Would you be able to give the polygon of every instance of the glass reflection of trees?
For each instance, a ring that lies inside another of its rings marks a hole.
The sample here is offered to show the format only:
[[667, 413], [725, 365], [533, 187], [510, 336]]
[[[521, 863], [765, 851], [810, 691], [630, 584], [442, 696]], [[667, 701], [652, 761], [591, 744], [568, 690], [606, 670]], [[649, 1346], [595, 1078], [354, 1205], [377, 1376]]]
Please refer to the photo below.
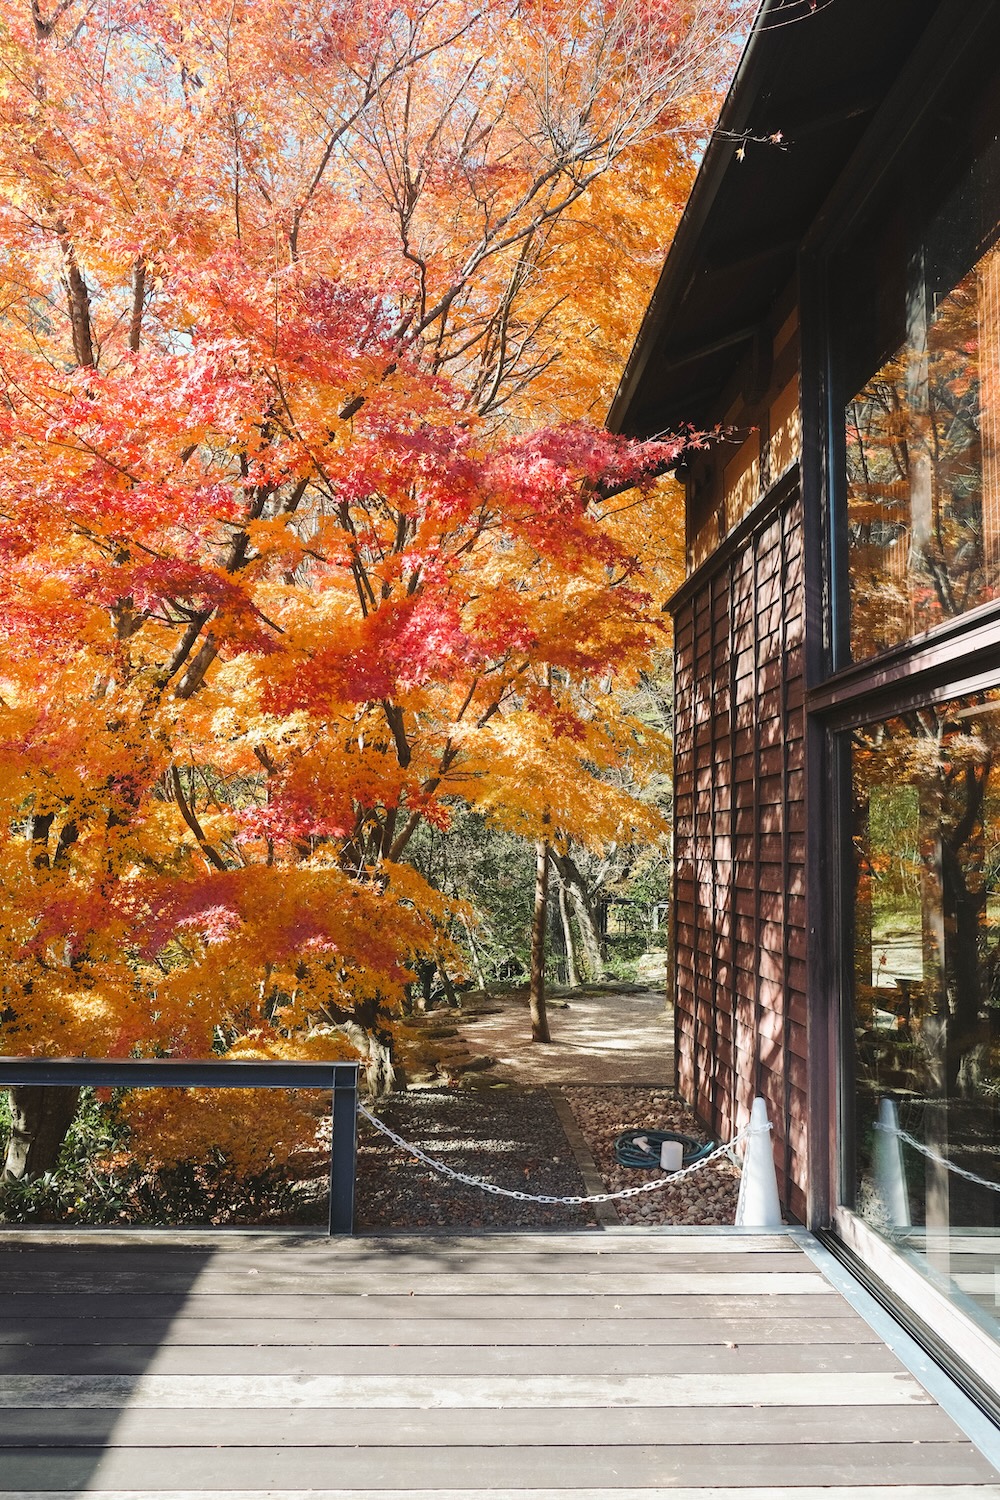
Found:
[[[852, 737], [855, 876], [854, 951], [858, 1182], [861, 1186], [871, 1165], [872, 1127], [881, 1097], [893, 1097], [905, 1124], [928, 1143], [946, 1144], [947, 1159], [996, 1181], [1000, 1177], [993, 1122], [1000, 1075], [1000, 691], [957, 703], [929, 706], [854, 733]], [[997, 1206], [982, 1192], [952, 1178], [949, 1222], [992, 1224]], [[918, 1171], [909, 1185], [917, 1223], [922, 1221], [926, 1184]]]
[[[969, 704], [926, 707], [854, 734], [854, 782], [856, 875], [855, 963], [859, 1021], [873, 1036], [863, 1054], [874, 1087], [900, 1087], [951, 1094], [973, 1091], [986, 1073], [1000, 1073], [1000, 1053], [995, 1053], [1000, 1031], [1000, 738], [1000, 705], [994, 692]], [[885, 1042], [873, 1034], [892, 1030], [919, 1042], [909, 1061], [885, 1076]], [[931, 1043], [925, 1023], [932, 1016], [936, 1022]]]
[[991, 436], [996, 423], [998, 321], [1000, 256], [994, 248], [947, 295], [937, 296], [926, 271], [917, 276], [905, 308], [906, 340], [846, 406], [849, 566], [851, 582], [851, 650], [853, 659], [865, 658], [1000, 594], [998, 563], [996, 456]]

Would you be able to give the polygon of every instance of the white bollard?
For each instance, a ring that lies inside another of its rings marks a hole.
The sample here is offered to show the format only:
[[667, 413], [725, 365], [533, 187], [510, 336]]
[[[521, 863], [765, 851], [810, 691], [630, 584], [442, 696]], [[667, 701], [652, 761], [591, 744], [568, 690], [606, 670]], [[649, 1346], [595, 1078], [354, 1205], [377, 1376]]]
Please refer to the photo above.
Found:
[[876, 1189], [890, 1226], [901, 1228], [911, 1227], [909, 1199], [906, 1183], [901, 1140], [898, 1133], [898, 1117], [895, 1102], [885, 1097], [880, 1104], [874, 1140], [873, 1169]]
[[668, 1141], [661, 1142], [660, 1155], [660, 1166], [662, 1170], [672, 1173], [681, 1170], [683, 1163], [683, 1143], [679, 1141]]
[[750, 1131], [745, 1147], [735, 1220], [735, 1226], [768, 1228], [781, 1226], [782, 1222], [766, 1101], [760, 1096], [754, 1100], [751, 1112]]

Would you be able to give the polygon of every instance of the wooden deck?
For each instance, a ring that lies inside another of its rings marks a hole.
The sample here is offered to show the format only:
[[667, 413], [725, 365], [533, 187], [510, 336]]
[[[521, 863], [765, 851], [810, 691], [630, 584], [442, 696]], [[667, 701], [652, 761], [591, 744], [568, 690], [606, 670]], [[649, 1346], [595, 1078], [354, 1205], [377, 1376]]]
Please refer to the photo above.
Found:
[[895, 1500], [966, 1500], [1000, 1496], [1000, 1474], [815, 1266], [792, 1235], [614, 1232], [329, 1241], [259, 1236], [203, 1238], [6, 1236], [0, 1244], [0, 1492], [5, 1495], [305, 1497], [321, 1500], [570, 1500], [637, 1500], [667, 1494], [685, 1500], [756, 1500], [788, 1494], [796, 1500], [856, 1500], [883, 1493]]

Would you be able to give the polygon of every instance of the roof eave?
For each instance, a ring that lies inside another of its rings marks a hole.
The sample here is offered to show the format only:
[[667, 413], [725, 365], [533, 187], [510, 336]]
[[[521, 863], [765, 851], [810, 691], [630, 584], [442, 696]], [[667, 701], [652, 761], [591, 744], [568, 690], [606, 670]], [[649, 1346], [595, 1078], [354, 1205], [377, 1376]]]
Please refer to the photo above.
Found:
[[779, 7], [782, 0], [763, 0], [721, 111], [655, 289], [644, 316], [607, 417], [606, 425], [611, 432], [623, 432], [629, 411], [650, 358], [675, 302], [694, 270], [697, 244], [741, 135], [747, 130], [761, 81], [767, 49], [775, 44], [762, 24], [768, 14]]

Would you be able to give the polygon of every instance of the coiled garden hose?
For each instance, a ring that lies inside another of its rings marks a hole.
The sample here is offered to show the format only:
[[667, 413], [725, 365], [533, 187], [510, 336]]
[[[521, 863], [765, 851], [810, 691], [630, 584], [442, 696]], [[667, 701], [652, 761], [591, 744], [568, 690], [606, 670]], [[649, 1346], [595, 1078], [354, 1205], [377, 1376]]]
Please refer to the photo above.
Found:
[[649, 1129], [633, 1129], [622, 1133], [615, 1139], [614, 1154], [617, 1162], [625, 1167], [645, 1169], [660, 1169], [660, 1149], [663, 1142], [680, 1142], [683, 1147], [682, 1163], [685, 1168], [707, 1156], [715, 1149], [712, 1141], [704, 1143], [690, 1136], [674, 1132]]

